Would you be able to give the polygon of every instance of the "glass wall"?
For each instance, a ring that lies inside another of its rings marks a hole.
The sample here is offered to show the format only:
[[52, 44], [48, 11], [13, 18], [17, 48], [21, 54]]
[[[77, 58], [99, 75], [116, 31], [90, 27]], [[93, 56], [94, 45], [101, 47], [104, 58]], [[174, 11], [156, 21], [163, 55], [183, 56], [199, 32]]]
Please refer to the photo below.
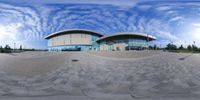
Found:
[[70, 46], [61, 46], [49, 47], [48, 50], [51, 51], [87, 51], [92, 50], [92, 46], [88, 45], [72, 45]]
[[137, 49], [135, 50], [139, 49], [143, 49], [147, 47], [147, 42], [146, 40], [138, 39], [117, 39], [113, 40], [112, 39], [108, 40], [102, 41], [100, 43], [100, 50], [118, 50], [116, 49], [125, 50], [132, 50]]
[[100, 45], [104, 44], [111, 45], [120, 43], [124, 43], [130, 46], [147, 46], [147, 41], [146, 40], [136, 39], [120, 39], [118, 40], [109, 40], [100, 42]]
[[[100, 38], [97, 36], [92, 35], [88, 34], [66, 34], [68, 35], [63, 35], [52, 38], [48, 40], [49, 51], [95, 51], [99, 50], [99, 44], [95, 41]], [[58, 44], [57, 41], [61, 41], [62, 43]], [[70, 41], [69, 43], [64, 42], [66, 41]], [[74, 40], [76, 42], [73, 42]], [[87, 43], [85, 42], [86, 40], [87, 42]], [[70, 38], [67, 37], [72, 37]], [[61, 39], [59, 40], [56, 39]], [[72, 39], [73, 41], [71, 41]]]
[[146, 40], [136, 39], [129, 39], [128, 45], [131, 46], [138, 46], [147, 47], [147, 41]]

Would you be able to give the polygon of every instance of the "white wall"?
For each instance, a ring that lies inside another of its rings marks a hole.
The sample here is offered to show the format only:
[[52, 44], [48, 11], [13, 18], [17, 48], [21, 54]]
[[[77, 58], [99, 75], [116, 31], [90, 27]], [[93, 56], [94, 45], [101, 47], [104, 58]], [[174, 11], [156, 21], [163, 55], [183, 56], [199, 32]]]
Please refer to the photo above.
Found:
[[86, 45], [90, 45], [91, 43], [92, 36], [89, 34], [84, 34], [78, 33], [76, 34], [67, 34], [54, 37], [49, 40], [50, 41], [48, 45], [51, 46], [68, 45], [73, 45], [77, 44]]

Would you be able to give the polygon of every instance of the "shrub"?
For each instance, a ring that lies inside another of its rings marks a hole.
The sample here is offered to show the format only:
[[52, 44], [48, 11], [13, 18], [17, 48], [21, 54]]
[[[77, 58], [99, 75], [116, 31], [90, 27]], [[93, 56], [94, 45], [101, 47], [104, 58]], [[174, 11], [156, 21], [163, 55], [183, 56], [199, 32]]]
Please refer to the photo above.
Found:
[[166, 49], [169, 50], [177, 50], [177, 46], [173, 44], [169, 44], [171, 43], [167, 44], [167, 45]]
[[7, 53], [11, 53], [11, 49], [9, 45], [6, 45], [3, 50], [3, 52]]
[[179, 48], [179, 50], [184, 50], [184, 48], [182, 44]]

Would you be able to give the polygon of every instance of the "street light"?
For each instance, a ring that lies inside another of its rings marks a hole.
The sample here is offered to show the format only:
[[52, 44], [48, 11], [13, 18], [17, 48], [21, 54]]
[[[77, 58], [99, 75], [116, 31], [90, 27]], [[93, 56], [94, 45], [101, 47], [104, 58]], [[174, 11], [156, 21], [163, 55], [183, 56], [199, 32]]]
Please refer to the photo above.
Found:
[[16, 43], [14, 43], [14, 50], [15, 52]]
[[187, 45], [185, 40], [185, 48], [187, 48]]

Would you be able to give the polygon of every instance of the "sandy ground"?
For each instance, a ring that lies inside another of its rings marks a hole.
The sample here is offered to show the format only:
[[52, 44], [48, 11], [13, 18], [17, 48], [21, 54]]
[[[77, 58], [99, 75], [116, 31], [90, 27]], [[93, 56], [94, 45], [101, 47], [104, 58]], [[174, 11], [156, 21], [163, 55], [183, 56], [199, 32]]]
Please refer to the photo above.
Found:
[[0, 100], [65, 100], [67, 97], [67, 100], [138, 100], [136, 99], [145, 100], [199, 100], [200, 94], [200, 61], [199, 63], [200, 55], [198, 54], [173, 53], [158, 51], [133, 51], [129, 52], [72, 52], [60, 53], [38, 52], [27, 52], [16, 54], [0, 54]]

